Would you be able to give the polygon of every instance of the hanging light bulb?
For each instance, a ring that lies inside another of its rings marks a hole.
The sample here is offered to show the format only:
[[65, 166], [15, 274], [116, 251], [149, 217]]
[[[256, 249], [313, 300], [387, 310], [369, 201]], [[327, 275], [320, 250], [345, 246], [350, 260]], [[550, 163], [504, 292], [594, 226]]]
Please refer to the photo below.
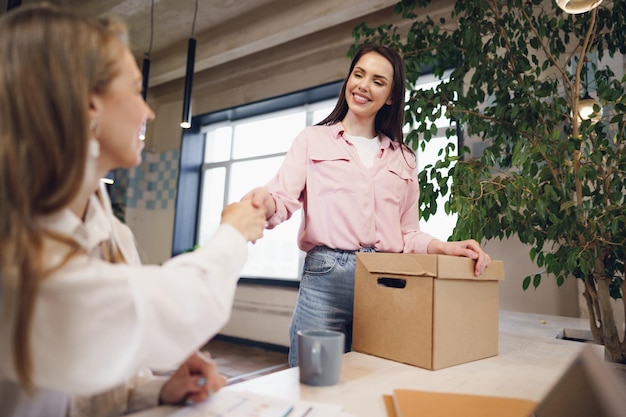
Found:
[[[590, 119], [593, 124], [594, 124], [600, 121], [602, 117], [602, 107], [598, 100], [591, 97], [588, 93], [579, 100], [579, 123], [583, 120]], [[595, 108], [599, 109], [596, 112]]]
[[584, 120], [591, 120], [592, 124], [598, 123], [602, 117], [602, 107], [599, 101], [590, 95], [588, 89], [588, 62], [585, 62], [584, 69], [584, 83], [585, 95], [579, 99], [578, 112], [579, 117], [577, 118], [579, 125]]
[[603, 0], [556, 0], [557, 5], [565, 12], [571, 14], [578, 14], [587, 12], [597, 7]]

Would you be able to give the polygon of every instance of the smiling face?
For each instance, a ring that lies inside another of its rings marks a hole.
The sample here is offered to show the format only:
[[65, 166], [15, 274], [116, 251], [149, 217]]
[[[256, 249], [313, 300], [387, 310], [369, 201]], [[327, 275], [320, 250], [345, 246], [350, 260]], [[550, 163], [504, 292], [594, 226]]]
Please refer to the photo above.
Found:
[[392, 64], [384, 57], [376, 52], [368, 52], [358, 60], [349, 76], [346, 84], [345, 95], [349, 110], [349, 112], [361, 119], [369, 119], [373, 120], [379, 110], [386, 104], [388, 105], [392, 103], [391, 96], [392, 91], [394, 70]]
[[99, 169], [103, 174], [115, 168], [133, 168], [141, 162], [141, 154], [144, 144], [139, 138], [143, 123], [154, 119], [154, 114], [144, 100], [142, 94], [142, 75], [130, 51], [125, 47], [123, 57], [120, 61], [118, 73], [103, 93], [92, 95], [91, 106], [91, 116], [96, 122], [99, 130], [97, 139], [100, 144]]

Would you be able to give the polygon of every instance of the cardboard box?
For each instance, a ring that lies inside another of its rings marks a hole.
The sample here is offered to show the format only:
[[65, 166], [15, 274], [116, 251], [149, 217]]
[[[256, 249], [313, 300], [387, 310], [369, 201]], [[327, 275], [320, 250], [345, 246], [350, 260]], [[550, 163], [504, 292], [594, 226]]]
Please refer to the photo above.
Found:
[[502, 261], [493, 261], [481, 276], [475, 277], [473, 273], [474, 261], [464, 257], [436, 255], [381, 253], [356, 253], [353, 336], [353, 350], [433, 370], [488, 357], [498, 355], [498, 282], [504, 279], [504, 266]]

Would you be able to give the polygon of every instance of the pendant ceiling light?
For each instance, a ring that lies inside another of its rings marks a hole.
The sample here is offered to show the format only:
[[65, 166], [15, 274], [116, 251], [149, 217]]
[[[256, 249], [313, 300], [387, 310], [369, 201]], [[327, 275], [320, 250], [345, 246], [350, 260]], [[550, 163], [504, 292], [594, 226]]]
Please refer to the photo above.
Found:
[[191, 128], [191, 109], [192, 87], [194, 71], [195, 58], [196, 40], [194, 37], [196, 17], [197, 17], [198, 1], [196, 0], [195, 3], [195, 8], [193, 20], [191, 36], [188, 42], [188, 48], [186, 72], [184, 91], [182, 120], [180, 126], [185, 129]]
[[142, 77], [143, 81], [142, 88], [142, 93], [143, 99], [147, 101], [147, 97], [149, 77], [150, 65], [151, 52], [153, 44], [153, 33], [154, 11], [154, 0], [151, 0], [150, 23], [150, 31], [149, 46], [148, 50], [144, 55], [142, 67]]
[[[147, 96], [149, 80], [151, 49], [152, 51], [153, 39], [153, 32], [154, 10], [154, 0], [151, 1], [150, 22], [150, 38], [148, 51], [144, 55], [142, 66], [142, 94], [143, 98], [147, 103]], [[145, 120], [141, 129], [139, 137], [141, 140], [145, 140], [146, 128], [146, 122]]]
[[588, 62], [586, 61], [584, 65], [584, 90], [585, 92], [584, 96], [579, 99], [578, 112], [579, 115], [578, 120], [579, 124], [583, 120], [589, 119], [594, 124], [600, 121], [602, 117], [602, 107], [599, 101], [591, 96], [588, 89]]
[[603, 0], [556, 0], [557, 5], [565, 12], [571, 14], [578, 14], [590, 11], [599, 5]]
[[147, 101], [148, 82], [150, 69], [150, 53], [145, 53], [144, 56], [142, 67], [142, 78], [143, 82], [142, 87], [142, 95], [145, 101]]

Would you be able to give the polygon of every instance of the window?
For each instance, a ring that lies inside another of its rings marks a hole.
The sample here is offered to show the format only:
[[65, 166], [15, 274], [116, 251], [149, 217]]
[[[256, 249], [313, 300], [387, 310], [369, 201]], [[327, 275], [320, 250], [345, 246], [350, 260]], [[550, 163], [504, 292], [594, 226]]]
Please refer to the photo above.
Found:
[[[438, 133], [434, 135], [426, 145], [424, 150], [419, 149], [417, 152], [417, 164], [418, 172], [421, 172], [427, 165], [432, 165], [441, 158], [439, 151], [451, 143], [455, 146], [457, 156], [459, 149], [459, 141], [457, 135], [446, 138], [446, 131], [449, 127], [454, 126], [452, 121], [443, 114], [436, 122], [438, 129]], [[433, 216], [431, 216], [427, 222], [420, 220], [420, 226], [422, 230], [440, 239], [445, 241], [450, 237], [457, 222], [458, 216], [456, 213], [450, 214], [446, 214], [443, 208], [445, 202], [445, 198], [439, 197], [437, 201], [438, 212]], [[416, 89], [428, 90], [434, 88], [441, 82], [447, 81], [448, 74], [441, 80], [437, 79], [433, 76], [421, 76], [423, 81], [416, 86]], [[452, 178], [448, 178], [448, 185], [450, 188]], [[404, 128], [406, 133], [410, 127], [407, 124]]]
[[[202, 244], [213, 234], [219, 225], [220, 215], [223, 206], [232, 202], [239, 201], [244, 194], [255, 187], [261, 186], [268, 182], [278, 169], [295, 136], [307, 126], [319, 122], [333, 110], [336, 101], [335, 98], [314, 103], [298, 106], [257, 116], [207, 125], [202, 129], [205, 139], [205, 146], [198, 228], [198, 243]], [[248, 260], [242, 272], [243, 277], [297, 280], [301, 266], [303, 255], [297, 246], [296, 238], [301, 218], [299, 211], [288, 220], [273, 230], [266, 230], [263, 238], [250, 247]]]
[[[245, 193], [255, 187], [264, 185], [277, 171], [294, 138], [305, 126], [315, 124], [327, 116], [333, 110], [341, 83], [337, 82], [323, 94], [312, 94], [316, 99], [291, 100], [289, 96], [276, 98], [287, 105], [271, 106], [272, 99], [265, 102], [270, 109], [250, 111], [250, 116], [240, 109], [231, 109], [208, 117], [209, 122], [204, 123], [199, 135], [204, 142], [204, 156], [201, 168], [201, 181], [196, 234], [196, 242], [202, 244], [213, 234], [219, 224], [221, 211], [226, 204], [240, 200]], [[304, 255], [298, 248], [296, 240], [302, 213], [295, 213], [290, 220], [271, 230], [266, 230], [263, 238], [251, 246], [248, 261], [242, 272], [242, 277], [278, 280], [298, 280]], [[436, 161], [440, 149], [449, 142], [444, 133], [451, 122], [443, 117], [437, 124], [440, 128], [440, 135], [432, 139], [424, 151], [417, 150], [418, 170]], [[422, 229], [443, 240], [448, 240], [456, 223], [456, 215], [448, 216], [442, 212], [421, 223]], [[437, 82], [433, 79], [419, 88], [431, 88]], [[443, 201], [438, 206], [443, 207]]]

